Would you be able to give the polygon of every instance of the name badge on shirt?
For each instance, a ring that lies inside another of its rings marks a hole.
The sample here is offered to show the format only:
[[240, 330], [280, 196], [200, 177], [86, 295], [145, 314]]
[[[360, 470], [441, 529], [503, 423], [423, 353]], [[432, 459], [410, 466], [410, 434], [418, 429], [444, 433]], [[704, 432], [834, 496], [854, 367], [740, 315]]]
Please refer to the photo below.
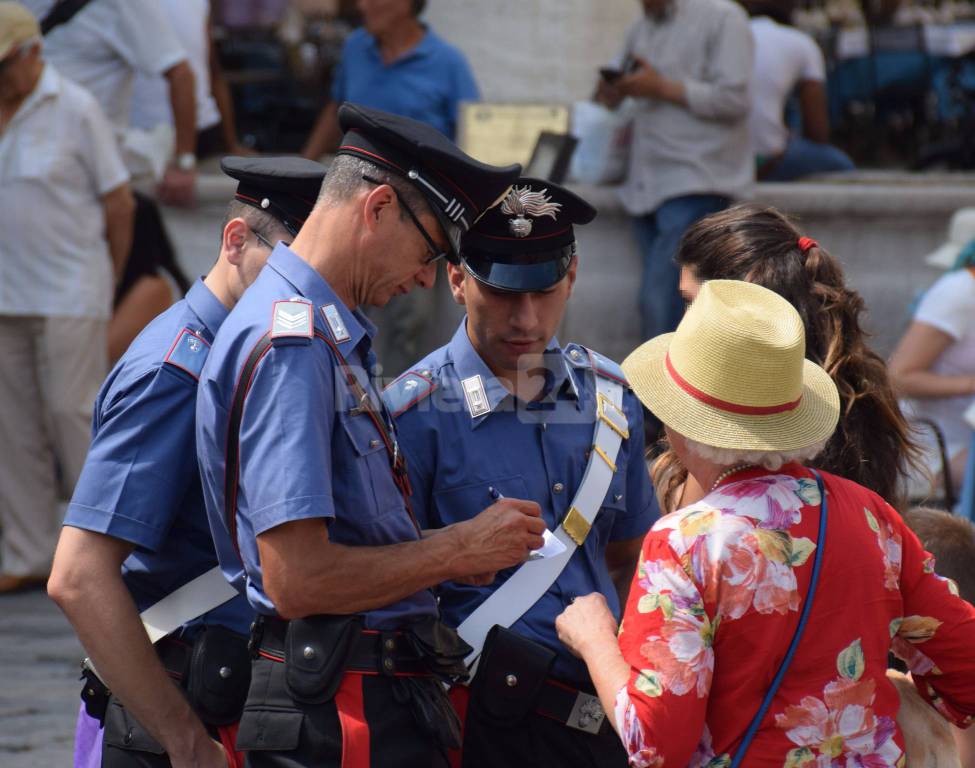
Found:
[[324, 318], [336, 343], [348, 341], [351, 337], [338, 309], [334, 304], [328, 304], [321, 307]]
[[468, 408], [472, 418], [476, 418], [489, 412], [490, 410], [482, 378], [480, 375], [475, 375], [465, 379], [461, 382], [464, 392]]

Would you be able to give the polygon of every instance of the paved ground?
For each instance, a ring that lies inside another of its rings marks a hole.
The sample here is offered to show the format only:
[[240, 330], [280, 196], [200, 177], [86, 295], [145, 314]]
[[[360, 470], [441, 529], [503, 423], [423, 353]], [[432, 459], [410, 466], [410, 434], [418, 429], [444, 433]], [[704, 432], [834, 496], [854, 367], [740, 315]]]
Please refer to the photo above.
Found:
[[79, 662], [84, 654], [71, 628], [59, 610], [41, 590], [19, 595], [0, 597], [0, 765], [4, 768], [68, 768], [72, 763], [73, 730], [79, 699]]

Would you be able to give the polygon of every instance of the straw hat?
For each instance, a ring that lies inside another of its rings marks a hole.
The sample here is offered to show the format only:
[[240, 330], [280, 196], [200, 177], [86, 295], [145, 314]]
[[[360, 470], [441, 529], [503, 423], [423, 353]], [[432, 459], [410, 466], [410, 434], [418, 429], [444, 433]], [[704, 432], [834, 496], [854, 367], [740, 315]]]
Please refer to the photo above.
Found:
[[639, 399], [666, 425], [694, 441], [720, 448], [773, 452], [799, 450], [825, 440], [833, 433], [839, 416], [839, 398], [835, 384], [822, 368], [805, 359], [805, 330], [799, 314], [783, 297], [761, 286], [740, 281], [714, 280], [706, 282], [674, 333], [659, 336], [641, 345], [624, 360], [622, 368]]
[[41, 36], [39, 24], [31, 12], [19, 2], [0, 2], [0, 59], [4, 58], [18, 45], [32, 38]]
[[962, 249], [975, 239], [975, 208], [968, 207], [957, 210], [951, 217], [948, 230], [948, 241], [925, 257], [925, 262], [930, 266], [945, 269], [952, 269]]

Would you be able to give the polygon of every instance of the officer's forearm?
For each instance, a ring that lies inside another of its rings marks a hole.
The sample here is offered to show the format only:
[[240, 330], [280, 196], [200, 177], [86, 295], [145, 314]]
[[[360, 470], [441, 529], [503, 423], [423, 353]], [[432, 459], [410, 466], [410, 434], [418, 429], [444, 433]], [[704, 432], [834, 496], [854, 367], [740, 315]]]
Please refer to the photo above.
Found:
[[458, 547], [449, 531], [417, 541], [374, 547], [351, 547], [329, 541], [325, 524], [320, 518], [286, 523], [261, 534], [257, 538], [265, 590], [282, 618], [291, 619], [316, 614], [352, 614], [389, 605], [420, 591], [462, 574], [462, 563], [458, 561]]
[[62, 530], [48, 586], [49, 595], [64, 611], [102, 679], [129, 711], [166, 749], [175, 764], [195, 764], [188, 758], [210, 740], [207, 732], [163, 667], [140, 621], [136, 607], [121, 578], [120, 565], [132, 548], [129, 543], [104, 535], [67, 526]]

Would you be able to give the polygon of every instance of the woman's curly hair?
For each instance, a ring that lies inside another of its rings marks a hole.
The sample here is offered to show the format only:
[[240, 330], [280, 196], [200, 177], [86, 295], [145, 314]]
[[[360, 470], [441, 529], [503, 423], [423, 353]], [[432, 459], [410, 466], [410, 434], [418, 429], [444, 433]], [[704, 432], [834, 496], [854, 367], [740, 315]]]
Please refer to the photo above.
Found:
[[[820, 246], [799, 249], [800, 232], [792, 222], [777, 209], [756, 204], [740, 204], [700, 220], [684, 234], [676, 258], [679, 265], [688, 268], [698, 280], [725, 279], [746, 280], [772, 290], [788, 300], [800, 314], [806, 329], [806, 357], [824, 368], [838, 386], [842, 413], [836, 430], [812, 465], [852, 480], [882, 496], [895, 506], [900, 506], [900, 480], [907, 467], [919, 465], [919, 452], [890, 384], [884, 360], [869, 348], [860, 320], [865, 305], [861, 296], [846, 285], [839, 261]], [[665, 511], [672, 511], [687, 473], [670, 450], [653, 467]]]

